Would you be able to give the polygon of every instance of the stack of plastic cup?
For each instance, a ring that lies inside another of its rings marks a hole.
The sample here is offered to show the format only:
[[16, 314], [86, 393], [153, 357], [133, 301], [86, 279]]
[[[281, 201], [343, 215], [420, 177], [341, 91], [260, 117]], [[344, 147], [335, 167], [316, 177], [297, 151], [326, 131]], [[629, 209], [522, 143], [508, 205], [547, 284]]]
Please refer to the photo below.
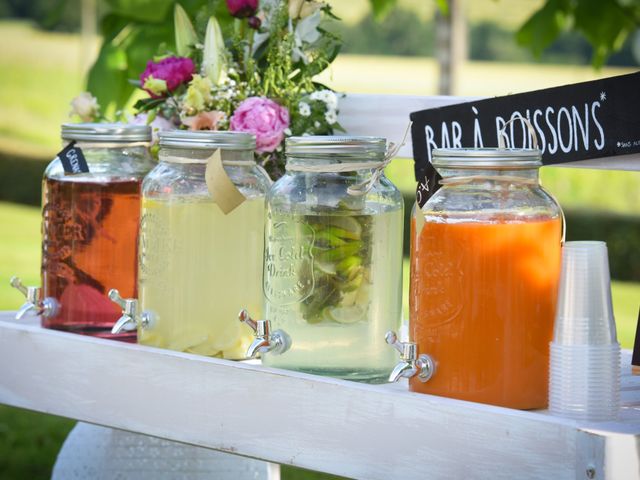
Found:
[[620, 382], [620, 346], [617, 341], [611, 298], [609, 266], [606, 243], [591, 241], [587, 242], [567, 242], [563, 248], [560, 285], [553, 339], [550, 350], [550, 372], [549, 409], [552, 414], [578, 419], [593, 421], [606, 421], [616, 419], [619, 410]]

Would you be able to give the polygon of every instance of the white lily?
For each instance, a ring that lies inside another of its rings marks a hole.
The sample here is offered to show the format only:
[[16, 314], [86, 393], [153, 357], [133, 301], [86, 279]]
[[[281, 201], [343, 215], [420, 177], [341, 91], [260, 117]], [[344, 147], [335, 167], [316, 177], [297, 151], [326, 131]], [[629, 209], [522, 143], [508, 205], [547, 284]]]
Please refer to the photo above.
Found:
[[298, 18], [302, 19], [307, 17], [315, 12], [325, 6], [324, 2], [313, 0], [289, 0], [288, 8], [289, 16], [292, 20], [298, 19]]
[[[292, 57], [294, 62], [299, 61], [301, 58], [305, 64], [309, 61], [304, 52], [303, 47], [305, 43], [309, 44], [313, 44], [320, 38], [321, 34], [318, 29], [322, 18], [320, 10], [316, 10], [315, 12], [305, 18], [298, 21], [294, 31], [294, 44]], [[290, 21], [290, 28], [292, 28], [291, 19]]]
[[208, 77], [215, 85], [219, 85], [226, 77], [226, 52], [221, 29], [217, 19], [213, 16], [209, 20], [206, 30], [203, 54], [202, 73]]
[[189, 55], [190, 49], [198, 43], [198, 38], [192, 23], [183, 7], [179, 4], [176, 3], [174, 10], [174, 23], [176, 50], [178, 55], [184, 57]]

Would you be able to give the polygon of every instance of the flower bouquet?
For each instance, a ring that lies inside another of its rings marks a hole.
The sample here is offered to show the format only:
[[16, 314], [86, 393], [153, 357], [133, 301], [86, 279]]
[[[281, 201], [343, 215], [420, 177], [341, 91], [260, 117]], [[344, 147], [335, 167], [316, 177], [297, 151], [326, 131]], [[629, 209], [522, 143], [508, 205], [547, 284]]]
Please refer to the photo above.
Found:
[[[338, 97], [333, 91], [315, 81], [314, 77], [330, 65], [342, 45], [339, 38], [324, 28], [327, 21], [335, 18], [329, 5], [322, 2], [305, 0], [226, 0], [226, 10], [223, 15], [209, 16], [200, 33], [189, 15], [178, 3], [174, 8], [175, 50], [166, 48], [148, 62], [135, 84], [146, 93], [134, 105], [136, 122], [146, 121], [157, 129], [178, 128], [197, 130], [228, 130], [248, 132], [257, 136], [256, 157], [275, 179], [282, 174], [284, 163], [283, 141], [286, 136], [331, 134], [342, 129], [337, 121]], [[73, 105], [82, 118], [87, 116], [87, 109], [97, 112], [97, 106], [87, 97]]]

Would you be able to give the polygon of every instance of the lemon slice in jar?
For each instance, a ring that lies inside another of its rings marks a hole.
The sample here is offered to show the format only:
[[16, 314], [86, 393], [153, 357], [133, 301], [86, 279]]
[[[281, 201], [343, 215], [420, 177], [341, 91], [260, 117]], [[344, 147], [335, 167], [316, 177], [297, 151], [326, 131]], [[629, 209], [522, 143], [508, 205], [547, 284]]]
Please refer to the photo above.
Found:
[[360, 240], [362, 232], [362, 227], [360, 223], [354, 218], [349, 216], [333, 216], [328, 219], [327, 224], [338, 228], [344, 231], [344, 233], [335, 231], [331, 231], [335, 234], [336, 233], [341, 237], [353, 240]]
[[361, 321], [365, 319], [366, 312], [366, 308], [361, 305], [351, 305], [353, 306], [331, 307], [325, 307], [323, 314], [327, 319], [340, 324], [353, 324]]

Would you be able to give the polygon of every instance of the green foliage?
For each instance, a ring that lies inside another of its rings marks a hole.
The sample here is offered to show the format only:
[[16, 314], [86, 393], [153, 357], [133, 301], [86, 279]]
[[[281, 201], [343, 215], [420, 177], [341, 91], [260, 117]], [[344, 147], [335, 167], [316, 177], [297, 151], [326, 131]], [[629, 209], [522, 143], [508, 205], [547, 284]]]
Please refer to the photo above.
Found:
[[574, 16], [575, 27], [578, 31], [582, 32], [594, 48], [593, 64], [599, 68], [611, 53], [621, 48], [629, 34], [633, 33], [640, 24], [640, 6], [624, 6], [615, 0], [581, 0], [576, 4]]
[[564, 7], [569, 4], [569, 0], [549, 0], [544, 6], [531, 17], [527, 21], [519, 30], [516, 36], [518, 42], [523, 45], [527, 45], [533, 52], [536, 56], [540, 57], [543, 51], [552, 44], [566, 26], [568, 21]]
[[371, 5], [374, 15], [377, 20], [383, 19], [393, 8], [397, 2], [397, 0], [370, 0]]
[[77, 31], [80, 27], [81, 5], [81, 0], [0, 0], [0, 17], [27, 19], [34, 21], [39, 28], [46, 30], [67, 31]]
[[[175, 53], [174, 12], [176, 0], [107, 0], [111, 12], [102, 19], [101, 26], [103, 41], [98, 58], [89, 73], [87, 89], [98, 98], [103, 114], [108, 118], [113, 118], [129, 104], [136, 89], [134, 82], [144, 70], [147, 62], [155, 56]], [[249, 47], [254, 35], [252, 30], [247, 34], [245, 21], [232, 19], [223, 0], [185, 0], [179, 2], [187, 13], [193, 18], [197, 34], [202, 40], [209, 17], [215, 16], [220, 24], [225, 39], [238, 73], [237, 82], [246, 84], [257, 93], [284, 99], [289, 107], [288, 95], [289, 89], [313, 88], [309, 78], [325, 69], [338, 54], [341, 45], [338, 37], [320, 27], [321, 37], [315, 44], [304, 46], [308, 61], [299, 60], [291, 61], [293, 38], [287, 38], [288, 9], [286, 0], [274, 8], [281, 13], [270, 24], [271, 35], [255, 53], [252, 58], [244, 58], [243, 52]], [[253, 74], [255, 65], [266, 72], [261, 82], [255, 84]], [[199, 64], [201, 52], [195, 49], [190, 56]], [[330, 9], [326, 7], [324, 11], [330, 14]]]
[[[175, 40], [173, 20], [173, 10], [177, 0], [107, 0], [112, 11], [101, 20], [100, 30], [103, 37], [103, 42], [97, 60], [89, 72], [87, 89], [97, 97], [105, 115], [110, 118], [126, 107], [137, 87], [130, 80], [137, 80], [146, 67], [146, 63], [156, 55], [175, 50]], [[224, 6], [224, 1], [208, 0], [185, 0], [179, 2], [188, 12], [195, 12], [196, 26], [203, 35], [206, 22], [211, 15], [220, 14]]]
[[628, 36], [636, 30], [640, 24], [640, 5], [637, 1], [617, 0], [547, 0], [543, 6], [527, 20], [517, 33], [517, 40], [521, 45], [525, 45], [538, 57], [565, 31], [570, 30], [578, 32], [586, 38], [593, 47], [592, 63], [596, 67], [601, 67], [610, 55], [621, 48]]
[[171, 10], [174, 4], [174, 0], [105, 0], [107, 4], [111, 7], [112, 14], [133, 20], [148, 23], [157, 23], [163, 21]]
[[[397, 0], [369, 0], [372, 8], [373, 14], [376, 20], [381, 21], [390, 13], [397, 4]], [[436, 5], [442, 14], [447, 15], [449, 10], [448, 7], [448, 0], [434, 0]]]
[[331, 30], [339, 34], [343, 41], [343, 52], [347, 53], [410, 56], [431, 56], [434, 52], [435, 33], [433, 22], [425, 22], [411, 12], [401, 8], [392, 10], [382, 21], [377, 21], [372, 13], [368, 15], [355, 25], [349, 25], [337, 23], [330, 26]]
[[[358, 23], [349, 25], [341, 23], [334, 24], [329, 28], [340, 35], [343, 40], [342, 53], [375, 55], [420, 56], [433, 56], [435, 49], [435, 22], [422, 20], [412, 12], [402, 8], [395, 8], [381, 21], [376, 20], [372, 13], [361, 19]], [[491, 20], [468, 24], [468, 57], [472, 60], [529, 63], [533, 62], [584, 65], [590, 62], [594, 52], [593, 48], [584, 36], [573, 30], [562, 29], [557, 38], [551, 39], [549, 45], [535, 42], [537, 59], [530, 49], [514, 41], [514, 31], [506, 28]], [[607, 59], [607, 65], [637, 65], [632, 53], [632, 40], [629, 36], [621, 49]]]
[[581, 210], [566, 211], [567, 223], [567, 240], [600, 240], [606, 242], [609, 250], [609, 258], [611, 274], [614, 279], [636, 282], [640, 280], [640, 220], [636, 217], [623, 216], [606, 213]]
[[41, 201], [41, 195], [40, 193], [43, 173], [49, 161], [28, 159], [28, 158], [0, 153], [0, 201], [9, 201], [29, 205], [39, 206]]

